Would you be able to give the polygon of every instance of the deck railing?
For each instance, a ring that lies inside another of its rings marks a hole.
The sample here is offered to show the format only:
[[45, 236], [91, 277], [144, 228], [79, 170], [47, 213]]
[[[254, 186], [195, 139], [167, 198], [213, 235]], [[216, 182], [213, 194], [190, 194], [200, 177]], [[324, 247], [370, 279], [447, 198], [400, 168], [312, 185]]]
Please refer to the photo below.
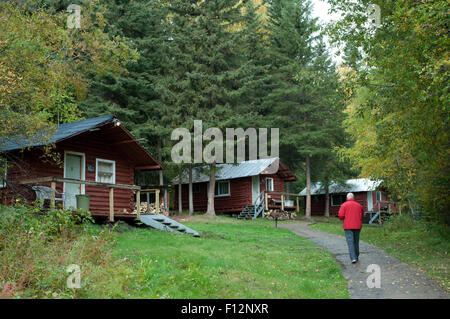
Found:
[[285, 192], [267, 191], [266, 191], [264, 195], [265, 208], [265, 212], [269, 210], [269, 199], [271, 194], [277, 195], [281, 195], [281, 210], [284, 211], [285, 205], [285, 200], [286, 196], [291, 196], [296, 198], [296, 212], [299, 212], [299, 199], [300, 195], [298, 194], [289, 193]]
[[18, 183], [23, 184], [30, 184], [51, 183], [50, 209], [54, 209], [55, 207], [56, 183], [58, 182], [84, 185], [97, 186], [109, 188], [109, 221], [114, 223], [114, 189], [128, 189], [136, 191], [137, 200], [136, 201], [137, 219], [140, 220], [140, 195], [141, 187], [136, 185], [116, 184], [107, 183], [85, 180], [81, 180], [69, 178], [51, 177], [43, 177], [37, 178], [23, 180]]

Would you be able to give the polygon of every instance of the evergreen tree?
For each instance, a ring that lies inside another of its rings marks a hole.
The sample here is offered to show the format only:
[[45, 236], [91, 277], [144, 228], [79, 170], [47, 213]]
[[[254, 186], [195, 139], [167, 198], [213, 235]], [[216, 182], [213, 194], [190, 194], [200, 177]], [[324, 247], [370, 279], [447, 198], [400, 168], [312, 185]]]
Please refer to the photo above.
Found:
[[[244, 3], [238, 0], [225, 0], [197, 1], [176, 0], [171, 2], [168, 7], [170, 11], [170, 26], [174, 61], [174, 66], [170, 88], [171, 94], [174, 98], [174, 108], [185, 127], [192, 128], [194, 119], [203, 120], [203, 130], [212, 127], [222, 129], [231, 125], [236, 116], [243, 93], [242, 88], [246, 80], [243, 74], [245, 60], [242, 54], [242, 32], [238, 27], [243, 21], [241, 10]], [[216, 166], [217, 160], [207, 161], [210, 166], [210, 187], [208, 191], [208, 215], [214, 216], [214, 194]]]
[[[329, 158], [337, 135], [341, 131], [339, 119], [339, 98], [336, 94], [338, 80], [331, 62], [318, 33], [318, 26], [316, 20], [311, 17], [311, 5], [309, 1], [286, 0], [272, 1], [269, 8], [270, 26], [270, 50], [272, 65], [271, 73], [273, 88], [268, 95], [265, 103], [273, 120], [273, 126], [280, 127], [280, 151], [285, 162], [294, 169], [305, 168], [307, 192], [306, 205], [306, 217], [310, 219], [311, 211], [310, 201], [311, 167], [318, 166], [320, 158]], [[305, 166], [300, 162], [305, 161]]]

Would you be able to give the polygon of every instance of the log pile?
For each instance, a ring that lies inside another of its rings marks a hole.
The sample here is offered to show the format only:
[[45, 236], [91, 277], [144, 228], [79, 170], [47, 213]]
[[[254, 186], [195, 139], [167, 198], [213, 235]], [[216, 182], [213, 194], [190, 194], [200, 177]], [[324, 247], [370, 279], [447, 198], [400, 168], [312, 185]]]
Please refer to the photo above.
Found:
[[[140, 214], [142, 215], [149, 214], [153, 215], [157, 214], [156, 210], [156, 206], [155, 203], [150, 203], [149, 207], [149, 211], [147, 214], [147, 202], [141, 202], [140, 205]], [[163, 214], [167, 216], [168, 216], [168, 212], [165, 212], [164, 209], [164, 202], [160, 203], [160, 209], [159, 214]], [[131, 214], [137, 214], [137, 212], [136, 207]]]
[[264, 213], [264, 217], [271, 220], [277, 219], [278, 220], [283, 220], [296, 219], [297, 216], [295, 211], [282, 211], [278, 209], [276, 210], [271, 209], [271, 210], [268, 211]]

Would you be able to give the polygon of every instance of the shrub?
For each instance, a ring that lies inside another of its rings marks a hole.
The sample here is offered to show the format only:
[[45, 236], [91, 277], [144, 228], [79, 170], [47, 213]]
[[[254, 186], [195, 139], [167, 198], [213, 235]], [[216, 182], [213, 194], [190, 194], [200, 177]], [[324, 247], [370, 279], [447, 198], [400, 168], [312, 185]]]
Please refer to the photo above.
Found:
[[[70, 211], [60, 209], [44, 211], [35, 205], [29, 206], [19, 205], [15, 207], [0, 206], [0, 297], [19, 298], [80, 298], [116, 296], [123, 294], [129, 269], [111, 256], [111, 247], [114, 243], [115, 234], [107, 229], [93, 224], [92, 217], [86, 212], [79, 212], [75, 215]], [[67, 279], [69, 275], [66, 271], [69, 264], [79, 265], [81, 269], [81, 289], [67, 288]]]

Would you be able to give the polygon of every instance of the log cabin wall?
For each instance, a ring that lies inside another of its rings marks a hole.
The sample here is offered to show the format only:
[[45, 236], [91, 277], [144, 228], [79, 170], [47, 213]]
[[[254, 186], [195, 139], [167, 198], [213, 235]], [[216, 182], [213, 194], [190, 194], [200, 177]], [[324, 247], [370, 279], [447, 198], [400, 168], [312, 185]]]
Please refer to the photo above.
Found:
[[[25, 179], [53, 176], [56, 177], [64, 177], [64, 152], [70, 152], [83, 153], [85, 156], [84, 170], [86, 180], [96, 181], [96, 158], [115, 161], [115, 180], [116, 184], [123, 184], [134, 185], [134, 167], [127, 161], [127, 157], [111, 145], [105, 142], [101, 135], [92, 132], [88, 132], [71, 138], [67, 140], [57, 143], [55, 151], [61, 159], [59, 163], [51, 159], [43, 160], [43, 151], [37, 148], [16, 153], [15, 157], [19, 158], [20, 168], [17, 166], [8, 169], [8, 182], [14, 184], [15, 190], [8, 188], [0, 190], [2, 201], [5, 204], [11, 204], [16, 196], [15, 192], [18, 191], [24, 195], [26, 199], [32, 201], [36, 199], [35, 195], [30, 186], [24, 185], [17, 185], [15, 182]], [[85, 193], [91, 195], [90, 202], [90, 211], [106, 213], [109, 212], [109, 190], [105, 187], [84, 185]], [[119, 212], [125, 209], [130, 213], [133, 209], [133, 191], [124, 189], [114, 189], [114, 211]], [[56, 190], [63, 193], [63, 183], [56, 183]], [[88, 170], [88, 166], [93, 167], [93, 171]], [[50, 186], [48, 182], [42, 186]]]
[[[239, 212], [247, 206], [252, 204], [252, 176], [246, 177], [230, 179], [230, 195], [226, 196], [215, 196], [214, 201], [216, 213], [224, 213]], [[194, 211], [206, 212], [208, 201], [208, 182], [203, 182], [201, 183], [195, 183], [198, 192], [193, 194]], [[265, 191], [266, 187], [265, 178], [269, 177], [274, 179], [274, 191], [279, 192], [284, 192], [284, 180], [280, 178], [277, 174], [272, 174], [268, 175], [260, 175], [260, 192]], [[189, 193], [188, 184], [182, 184], [182, 209], [187, 211], [189, 206], [188, 195]], [[174, 210], [178, 211], [178, 185], [174, 184], [175, 191]], [[276, 199], [280, 199], [281, 195], [271, 194], [272, 198]]]

